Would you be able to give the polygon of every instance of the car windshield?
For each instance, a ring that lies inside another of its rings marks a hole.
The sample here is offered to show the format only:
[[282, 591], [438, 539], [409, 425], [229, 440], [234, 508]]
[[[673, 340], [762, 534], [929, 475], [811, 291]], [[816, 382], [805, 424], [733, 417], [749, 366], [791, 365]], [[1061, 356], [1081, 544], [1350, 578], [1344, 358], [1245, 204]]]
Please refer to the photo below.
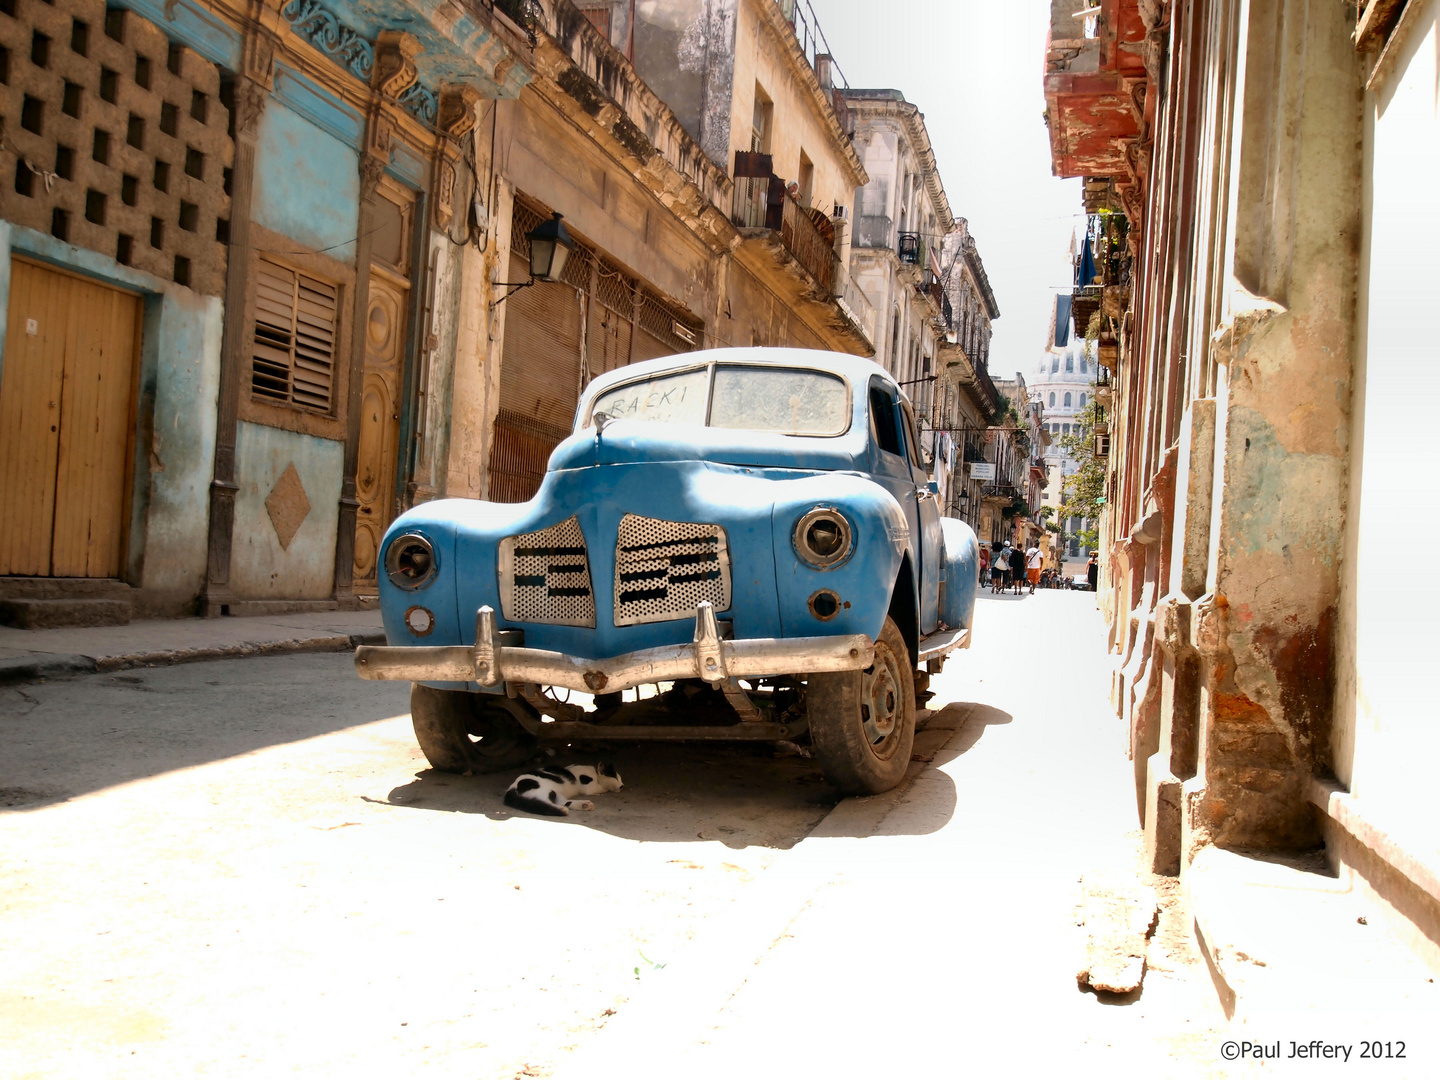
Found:
[[849, 429], [850, 407], [847, 383], [836, 375], [812, 369], [779, 368], [753, 365], [723, 364], [710, 368], [671, 372], [619, 386], [598, 396], [581, 424], [588, 427], [594, 414], [602, 413], [613, 418], [703, 424], [716, 428], [754, 430], [805, 436], [837, 436]]
[[[686, 371], [665, 373], [649, 379], [620, 386], [596, 398], [590, 414], [602, 413], [616, 419], [632, 419], [671, 423], [704, 423], [706, 388], [709, 372], [705, 367]], [[591, 422], [588, 416], [583, 423]]]

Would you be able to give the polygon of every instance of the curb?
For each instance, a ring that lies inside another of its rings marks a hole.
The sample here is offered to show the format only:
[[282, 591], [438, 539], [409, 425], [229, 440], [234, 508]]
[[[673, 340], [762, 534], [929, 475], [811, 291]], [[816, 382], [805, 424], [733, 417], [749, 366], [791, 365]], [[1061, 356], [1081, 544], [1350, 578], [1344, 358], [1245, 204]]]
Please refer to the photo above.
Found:
[[124, 670], [129, 668], [167, 666], [190, 663], [308, 653], [345, 652], [362, 645], [384, 645], [386, 640], [383, 632], [331, 635], [266, 642], [243, 642], [227, 645], [94, 657], [76, 654], [37, 654], [32, 657], [0, 659], [0, 685], [6, 685]]

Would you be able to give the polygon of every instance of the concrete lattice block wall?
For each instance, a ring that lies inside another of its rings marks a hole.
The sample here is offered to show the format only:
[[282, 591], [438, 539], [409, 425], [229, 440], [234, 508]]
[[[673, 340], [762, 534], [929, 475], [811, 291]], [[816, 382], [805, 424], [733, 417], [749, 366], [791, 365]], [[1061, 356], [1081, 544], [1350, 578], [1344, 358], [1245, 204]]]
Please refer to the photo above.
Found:
[[205, 294], [217, 296], [223, 292], [230, 211], [229, 178], [233, 157], [228, 110], [220, 99], [220, 69], [185, 47], [171, 43], [162, 30], [131, 12], [106, 8], [102, 0], [0, 0], [0, 123], [0, 216]]

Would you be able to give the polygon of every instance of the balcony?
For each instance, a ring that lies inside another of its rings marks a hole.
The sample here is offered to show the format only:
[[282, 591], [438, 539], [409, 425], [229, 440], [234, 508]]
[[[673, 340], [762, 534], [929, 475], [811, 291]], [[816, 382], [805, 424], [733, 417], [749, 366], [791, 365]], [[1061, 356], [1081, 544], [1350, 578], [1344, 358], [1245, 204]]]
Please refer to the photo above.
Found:
[[901, 262], [915, 265], [919, 265], [921, 261], [921, 238], [919, 232], [902, 232], [898, 234], [897, 246], [898, 256]]
[[853, 324], [863, 331], [873, 348], [876, 331], [876, 309], [866, 294], [841, 267], [841, 279], [836, 290], [836, 301]]
[[[804, 208], [788, 190], [783, 179], [772, 176], [736, 176], [731, 222], [742, 230], [765, 230], [777, 234], [781, 245], [826, 295], [830, 295], [834, 284], [835, 256], [832, 225], [821, 216], [831, 233], [829, 239], [815, 219], [818, 212]], [[747, 155], [764, 158], [768, 161], [768, 155]], [[737, 160], [737, 174], [741, 170]]]

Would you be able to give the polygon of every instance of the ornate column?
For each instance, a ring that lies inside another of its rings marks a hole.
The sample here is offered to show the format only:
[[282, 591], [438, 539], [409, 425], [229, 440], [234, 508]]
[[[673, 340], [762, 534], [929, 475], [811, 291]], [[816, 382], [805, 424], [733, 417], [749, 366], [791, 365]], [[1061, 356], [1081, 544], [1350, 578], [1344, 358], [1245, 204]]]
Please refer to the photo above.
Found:
[[375, 199], [381, 177], [390, 163], [392, 128], [381, 104], [375, 103], [369, 119], [360, 160], [360, 200], [355, 251], [355, 280], [352, 313], [351, 351], [349, 366], [343, 475], [336, 539], [334, 577], [334, 598], [344, 604], [353, 602], [355, 529], [359, 503], [355, 493], [366, 351], [371, 253]]
[[258, 130], [273, 82], [273, 43], [264, 35], [252, 30], [244, 45], [243, 73], [234, 79], [234, 157], [231, 180], [231, 212], [217, 413], [215, 464], [210, 493], [206, 587], [200, 606], [205, 617], [221, 616], [235, 599], [229, 583], [236, 494], [235, 457], [240, 395], [244, 392], [241, 377], [247, 365], [246, 315], [251, 255], [251, 211]]

